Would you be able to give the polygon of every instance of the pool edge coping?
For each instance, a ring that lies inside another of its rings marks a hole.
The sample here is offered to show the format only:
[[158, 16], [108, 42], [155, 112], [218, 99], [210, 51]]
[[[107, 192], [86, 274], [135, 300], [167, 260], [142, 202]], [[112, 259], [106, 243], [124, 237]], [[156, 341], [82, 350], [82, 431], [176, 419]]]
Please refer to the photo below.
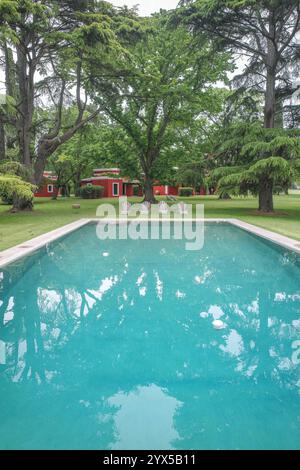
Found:
[[90, 219], [80, 219], [76, 221], [63, 226], [29, 240], [15, 246], [2, 251], [0, 251], [0, 269], [15, 261], [28, 255], [36, 251], [49, 243], [54, 241], [82, 227], [90, 222]]
[[[83, 218], [58, 228], [15, 246], [0, 252], [0, 269], [10, 264], [15, 261], [36, 251], [46, 245], [64, 236], [69, 234], [82, 227], [92, 222], [99, 222], [103, 221], [111, 223], [116, 223], [116, 220], [110, 219]], [[296, 240], [277, 233], [234, 218], [211, 218], [207, 219], [185, 218], [184, 221], [189, 222], [197, 222], [228, 223], [245, 231], [256, 235], [261, 238], [265, 239], [290, 250], [300, 254], [300, 242]], [[156, 222], [162, 222], [165, 220], [159, 218], [147, 219], [134, 219], [118, 219], [117, 222], [127, 222], [137, 220], [140, 222], [149, 222], [150, 220]]]

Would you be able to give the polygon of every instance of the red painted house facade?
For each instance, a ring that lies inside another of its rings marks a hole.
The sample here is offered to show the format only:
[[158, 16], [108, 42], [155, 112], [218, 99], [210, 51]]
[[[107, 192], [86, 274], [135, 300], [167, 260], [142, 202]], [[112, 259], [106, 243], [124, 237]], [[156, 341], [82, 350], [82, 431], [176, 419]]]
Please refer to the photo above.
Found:
[[[92, 177], [81, 180], [81, 186], [88, 185], [102, 186], [104, 189], [103, 197], [111, 198], [123, 196], [132, 197], [134, 194], [134, 186], [139, 186], [138, 195], [142, 197], [143, 193], [140, 182], [136, 180], [131, 180], [125, 177], [120, 176], [121, 172], [119, 168], [103, 168], [101, 169], [95, 169]], [[166, 185], [154, 184], [153, 189], [155, 195], [166, 196], [170, 195], [174, 196], [178, 196], [178, 187]]]
[[58, 177], [52, 173], [54, 172], [49, 171], [45, 171], [43, 174], [43, 181], [35, 193], [35, 197], [52, 197], [57, 196], [59, 192], [56, 186], [57, 178]]
[[158, 196], [178, 196], [179, 191], [179, 187], [172, 186], [168, 185], [155, 185], [153, 188], [154, 194]]
[[[121, 172], [120, 168], [103, 168], [101, 169], [95, 169], [92, 177], [83, 179], [81, 182], [81, 186], [89, 185], [102, 186], [104, 189], [103, 198], [109, 198], [124, 196], [131, 197], [134, 195], [134, 186], [138, 186], [138, 197], [143, 195], [142, 187], [138, 180], [131, 180], [125, 177], [120, 176]], [[155, 196], [178, 196], [180, 187], [179, 186], [165, 185], [161, 185], [158, 181], [154, 183], [153, 190]], [[200, 195], [206, 195], [206, 190], [202, 187]]]
[[132, 197], [134, 194], [134, 186], [138, 186], [138, 195], [142, 197], [142, 189], [139, 182], [136, 180], [131, 180], [127, 178], [120, 176], [120, 169], [116, 168], [105, 168], [100, 169], [95, 169], [92, 177], [83, 179], [81, 182], [81, 186], [89, 185], [98, 186], [102, 186], [104, 189], [103, 197], [106, 198], [120, 197], [123, 196]]
[[[143, 196], [142, 186], [138, 180], [131, 180], [128, 178], [120, 176], [121, 172], [120, 168], [102, 168], [93, 170], [93, 176], [89, 178], [86, 178], [81, 181], [81, 186], [89, 185], [98, 186], [102, 186], [104, 189], [103, 198], [111, 198], [125, 196], [130, 197], [134, 196], [134, 187], [138, 187], [136, 194], [141, 197]], [[56, 186], [57, 176], [50, 171], [45, 171], [43, 175], [43, 182], [35, 194], [36, 197], [52, 197], [58, 195], [58, 190]], [[179, 186], [166, 185], [162, 185], [155, 181], [153, 188], [154, 195], [159, 196], [178, 196], [179, 192]], [[200, 195], [205, 195], [207, 191], [203, 188], [201, 188]]]

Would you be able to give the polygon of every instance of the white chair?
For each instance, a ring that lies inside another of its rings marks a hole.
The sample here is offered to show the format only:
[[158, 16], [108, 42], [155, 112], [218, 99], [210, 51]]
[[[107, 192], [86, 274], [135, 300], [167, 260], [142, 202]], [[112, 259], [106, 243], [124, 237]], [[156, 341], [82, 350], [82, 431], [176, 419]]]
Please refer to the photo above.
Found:
[[149, 214], [150, 206], [151, 206], [149, 202], [146, 201], [141, 204], [141, 208], [140, 213], [144, 215], [148, 215]]
[[169, 206], [163, 201], [159, 203], [159, 213], [163, 215], [167, 215], [169, 212]]
[[187, 215], [188, 213], [187, 205], [183, 202], [179, 202], [177, 206], [179, 214], [182, 215]]
[[131, 208], [131, 204], [128, 202], [123, 202], [121, 206], [121, 215], [128, 215]]

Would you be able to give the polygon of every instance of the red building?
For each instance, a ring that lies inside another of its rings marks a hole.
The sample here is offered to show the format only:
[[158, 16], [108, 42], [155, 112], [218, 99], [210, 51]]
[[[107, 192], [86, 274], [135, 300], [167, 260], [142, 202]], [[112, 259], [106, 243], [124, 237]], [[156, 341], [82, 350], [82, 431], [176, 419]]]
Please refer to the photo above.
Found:
[[103, 169], [95, 169], [92, 177], [83, 179], [81, 182], [81, 186], [89, 185], [98, 186], [102, 186], [104, 189], [103, 197], [108, 198], [124, 196], [131, 197], [134, 195], [134, 187], [137, 186], [138, 188], [138, 195], [142, 197], [142, 190], [139, 181], [135, 180], [131, 180], [128, 178], [120, 176], [120, 169], [116, 168], [107, 168]]
[[[104, 193], [103, 197], [109, 197], [107, 198], [124, 196], [131, 197], [134, 195], [134, 186], [138, 186], [138, 195], [141, 196], [143, 195], [141, 184], [138, 180], [131, 180], [125, 177], [120, 177], [120, 169], [116, 168], [105, 168], [101, 169], [95, 169], [92, 177], [88, 178], [82, 180], [81, 185], [89, 185], [102, 186], [104, 189]], [[178, 195], [178, 187], [155, 184], [153, 190], [155, 195], [165, 196], [169, 195], [176, 196]]]
[[153, 188], [154, 193], [155, 195], [164, 196], [178, 196], [179, 188], [179, 187], [172, 186], [168, 185], [155, 185]]
[[43, 174], [43, 182], [35, 193], [35, 197], [50, 197], [57, 196], [59, 191], [58, 190], [56, 186], [57, 178], [57, 176], [52, 174], [54, 173], [50, 171], [45, 171]]
[[[92, 177], [83, 179], [81, 182], [81, 186], [89, 185], [98, 186], [102, 186], [104, 189], [103, 197], [108, 198], [124, 196], [131, 197], [135, 195], [144, 196], [140, 182], [137, 180], [130, 180], [129, 178], [120, 176], [121, 171], [117, 168], [103, 168], [101, 169], [94, 169]], [[43, 175], [44, 177], [43, 181], [39, 188], [34, 195], [37, 197], [52, 197], [58, 195], [58, 190], [56, 186], [57, 176], [50, 171], [45, 171]], [[153, 190], [155, 196], [178, 196], [179, 192], [179, 186], [165, 185], [161, 185], [158, 181], [154, 183]], [[201, 188], [200, 195], [205, 195], [207, 191], [203, 188]], [[134, 191], [134, 187], [137, 187], [136, 191]]]

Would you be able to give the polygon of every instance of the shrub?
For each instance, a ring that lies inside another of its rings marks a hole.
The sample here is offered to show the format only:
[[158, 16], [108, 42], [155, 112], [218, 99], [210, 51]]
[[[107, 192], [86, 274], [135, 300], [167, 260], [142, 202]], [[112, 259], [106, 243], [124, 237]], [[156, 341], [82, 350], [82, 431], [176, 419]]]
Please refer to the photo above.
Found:
[[6, 174], [0, 175], [0, 198], [5, 202], [9, 204], [13, 204], [15, 210], [32, 209], [33, 205], [34, 191], [36, 188], [36, 186], [24, 181], [19, 177], [14, 175]]
[[194, 188], [188, 187], [183, 187], [179, 189], [179, 196], [182, 197], [188, 197], [192, 196], [194, 192], [193, 189]]
[[79, 197], [83, 198], [84, 199], [98, 199], [103, 197], [104, 189], [102, 186], [98, 186], [92, 185], [90, 186], [82, 186], [79, 191]]
[[138, 185], [134, 185], [133, 188], [133, 196], [139, 196], [139, 192], [140, 188]]

